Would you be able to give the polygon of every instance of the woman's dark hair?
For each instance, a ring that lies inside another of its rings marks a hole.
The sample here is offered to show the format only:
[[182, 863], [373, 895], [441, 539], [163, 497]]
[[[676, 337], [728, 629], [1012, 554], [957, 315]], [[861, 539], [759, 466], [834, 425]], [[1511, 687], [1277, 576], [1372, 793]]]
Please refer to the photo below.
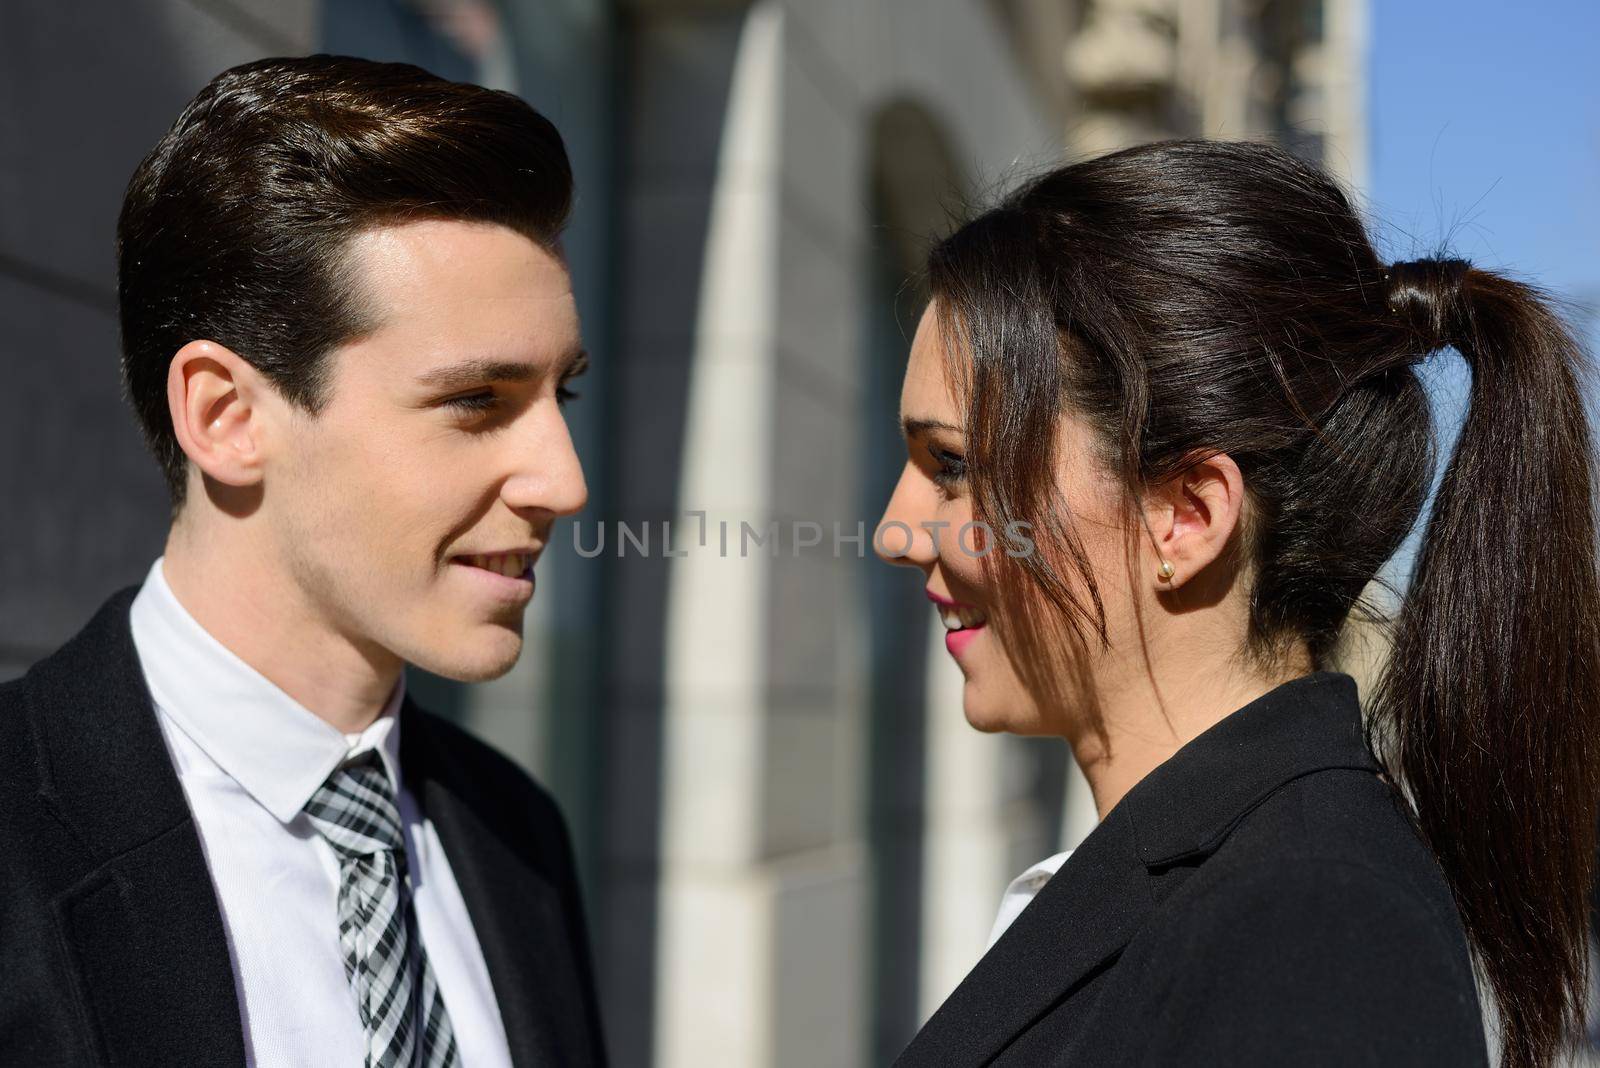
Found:
[[1249, 501], [1236, 553], [1251, 577], [1247, 655], [1268, 663], [1303, 644], [1316, 667], [1323, 663], [1362, 592], [1413, 527], [1430, 487], [1435, 449], [1427, 398], [1413, 366], [1428, 354], [1453, 346], [1472, 368], [1471, 407], [1437, 493], [1383, 676], [1368, 702], [1372, 743], [1409, 794], [1420, 830], [1448, 879], [1483, 975], [1499, 1007], [1506, 1066], [1547, 1065], [1581, 1021], [1585, 998], [1587, 910], [1600, 792], [1600, 631], [1590, 435], [1580, 385], [1584, 353], [1538, 289], [1449, 257], [1385, 265], [1342, 189], [1321, 171], [1281, 150], [1261, 144], [1177, 140], [1130, 149], [1043, 174], [936, 246], [930, 257], [929, 283], [964, 409], [974, 513], [996, 529], [1016, 519], [1044, 528], [1035, 554], [985, 557], [997, 580], [1025, 593], [1079, 642], [1107, 641], [1100, 596], [1055, 487], [1055, 430], [1066, 410], [1089, 424], [1131, 499], [1209, 455], [1227, 453], [1242, 470]]
[[314, 416], [325, 405], [329, 351], [370, 332], [378, 323], [344, 254], [354, 236], [372, 227], [422, 218], [500, 223], [553, 250], [572, 206], [571, 168], [560, 135], [550, 122], [512, 94], [439, 78], [415, 66], [325, 55], [259, 60], [225, 71], [200, 90], [130, 179], [119, 221], [117, 242], [124, 383], [148, 443], [161, 465], [176, 514], [185, 500], [186, 459], [174, 436], [165, 393], [169, 361], [186, 342], [202, 338], [224, 344], [268, 378], [285, 398]]

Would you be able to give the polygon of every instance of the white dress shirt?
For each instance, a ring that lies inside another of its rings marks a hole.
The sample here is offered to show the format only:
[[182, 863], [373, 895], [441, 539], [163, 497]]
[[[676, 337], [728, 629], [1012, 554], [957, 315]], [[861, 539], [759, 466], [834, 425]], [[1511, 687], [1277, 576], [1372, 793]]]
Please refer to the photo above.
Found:
[[1004, 893], [999, 911], [993, 926], [986, 949], [992, 947], [1043, 887], [1072, 854], [1070, 849], [1040, 861], [1028, 869], [1011, 882]]
[[344, 967], [338, 925], [339, 862], [332, 848], [300, 810], [330, 773], [352, 753], [376, 748], [397, 791], [418, 928], [467, 1068], [510, 1068], [510, 1059], [500, 1011], [468, 912], [432, 823], [422, 819], [400, 776], [398, 711], [404, 694], [404, 672], [377, 721], [359, 734], [345, 735], [302, 706], [205, 631], [176, 598], [157, 558], [131, 608], [131, 631], [165, 739], [196, 824], [222, 913], [241, 1013], [248, 1064], [265, 1068], [347, 1068], [365, 1063], [366, 1035]]

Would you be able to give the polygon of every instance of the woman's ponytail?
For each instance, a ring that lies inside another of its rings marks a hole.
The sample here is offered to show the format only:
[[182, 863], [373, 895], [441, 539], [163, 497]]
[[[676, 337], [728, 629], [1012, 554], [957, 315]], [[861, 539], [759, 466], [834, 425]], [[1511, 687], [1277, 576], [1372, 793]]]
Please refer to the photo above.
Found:
[[1549, 1065], [1582, 1023], [1587, 979], [1587, 936], [1600, 795], [1600, 605], [1590, 437], [1582, 388], [1583, 351], [1539, 290], [1455, 260], [1424, 260], [1390, 267], [1388, 302], [1412, 352], [1454, 346], [1473, 370], [1469, 412], [1437, 493], [1409, 590], [1400, 610], [1391, 659], [1370, 705], [1375, 747], [1386, 757], [1414, 803], [1420, 827], [1450, 883], [1484, 979], [1498, 1006], [1506, 1068]]

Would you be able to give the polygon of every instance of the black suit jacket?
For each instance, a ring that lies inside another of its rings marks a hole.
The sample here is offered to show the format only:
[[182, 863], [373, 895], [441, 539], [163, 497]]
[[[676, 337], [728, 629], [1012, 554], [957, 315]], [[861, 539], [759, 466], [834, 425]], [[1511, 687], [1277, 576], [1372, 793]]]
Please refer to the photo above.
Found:
[[1464, 932], [1443, 876], [1363, 741], [1355, 683], [1347, 674], [1319, 673], [1283, 685], [1210, 728], [1139, 782], [1093, 831], [921, 1031], [896, 1063], [900, 1068], [1083, 1065], [1436, 1065], [1454, 1068], [1487, 1064], [1484, 1035]]
[[[244, 1063], [242, 1028], [223, 923], [194, 822], [165, 746], [131, 637], [128, 612], [137, 588], [119, 590], [71, 642], [0, 690], [0, 1063], [24, 1065], [219, 1066]], [[589, 953], [568, 835], [554, 802], [509, 760], [449, 723], [420, 709], [408, 698], [401, 710], [402, 771], [422, 810], [433, 821], [467, 906], [501, 1011], [512, 1060], [519, 1067], [605, 1063]]]

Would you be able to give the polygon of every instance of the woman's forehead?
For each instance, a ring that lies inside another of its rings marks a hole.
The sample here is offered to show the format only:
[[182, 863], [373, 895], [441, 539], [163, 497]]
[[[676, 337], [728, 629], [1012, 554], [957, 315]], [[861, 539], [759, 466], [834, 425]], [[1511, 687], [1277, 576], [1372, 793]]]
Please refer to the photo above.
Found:
[[931, 301], [921, 319], [911, 345], [901, 396], [901, 414], [903, 420], [959, 422], [954, 416], [960, 408], [950, 378], [942, 335], [934, 305]]

